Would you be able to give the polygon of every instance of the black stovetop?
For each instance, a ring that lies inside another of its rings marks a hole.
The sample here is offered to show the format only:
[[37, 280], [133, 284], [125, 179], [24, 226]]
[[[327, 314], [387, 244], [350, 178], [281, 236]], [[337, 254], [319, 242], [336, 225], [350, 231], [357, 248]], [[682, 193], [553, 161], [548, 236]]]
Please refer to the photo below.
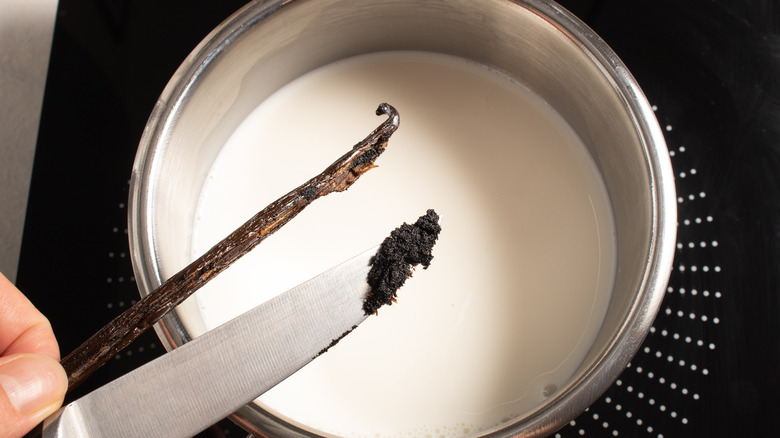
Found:
[[[602, 36], [626, 63], [654, 106], [668, 143], [678, 190], [679, 227], [674, 271], [661, 310], [643, 347], [616, 383], [584, 413], [558, 432], [559, 436], [741, 436], [772, 433], [780, 424], [780, 298], [779, 283], [780, 181], [780, 1], [701, 0], [571, 1], [561, 2]], [[126, 203], [131, 165], [144, 125], [159, 94], [181, 61], [211, 29], [246, 2], [239, 0], [177, 2], [156, 0], [60, 0], [32, 179], [17, 284], [50, 319], [65, 354], [137, 299], [127, 240]], [[76, 397], [164, 353], [154, 333], [149, 331], [81, 386]], [[243, 436], [239, 429], [225, 420], [209, 433]]]

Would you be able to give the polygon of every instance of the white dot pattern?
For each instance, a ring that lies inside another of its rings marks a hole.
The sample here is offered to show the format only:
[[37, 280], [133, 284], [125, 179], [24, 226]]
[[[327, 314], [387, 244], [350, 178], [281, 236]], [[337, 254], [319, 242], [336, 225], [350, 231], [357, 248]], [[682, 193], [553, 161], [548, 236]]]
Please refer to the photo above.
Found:
[[705, 398], [699, 389], [709, 378], [715, 378], [709, 358], [716, 349], [721, 315], [710, 309], [719, 309], [724, 292], [712, 287], [723, 270], [717, 258], [719, 241], [710, 237], [719, 217], [710, 210], [707, 191], [701, 185], [702, 170], [695, 165], [686, 145], [674, 145], [670, 133], [675, 132], [672, 123], [661, 125], [667, 138], [678, 194], [678, 239], [676, 246], [675, 263], [664, 301], [644, 343], [626, 370], [602, 398], [589, 408], [588, 415], [582, 415], [555, 436], [641, 436], [664, 438], [686, 426], [693, 435], [692, 420], [684, 414], [693, 403], [703, 403]]
[[[111, 246], [108, 252], [104, 253], [106, 264], [110, 269], [110, 274], [104, 278], [107, 292], [107, 300], [105, 305], [106, 319], [111, 319], [136, 304], [139, 296], [129, 255], [129, 245], [127, 237], [126, 212], [127, 203], [122, 201], [115, 204], [114, 226], [107, 230], [106, 241], [111, 242]], [[114, 360], [131, 359], [138, 361], [138, 355], [143, 356], [143, 361], [150, 360], [163, 353], [164, 349], [158, 348], [158, 341], [151, 330], [148, 335], [139, 339], [114, 356]]]

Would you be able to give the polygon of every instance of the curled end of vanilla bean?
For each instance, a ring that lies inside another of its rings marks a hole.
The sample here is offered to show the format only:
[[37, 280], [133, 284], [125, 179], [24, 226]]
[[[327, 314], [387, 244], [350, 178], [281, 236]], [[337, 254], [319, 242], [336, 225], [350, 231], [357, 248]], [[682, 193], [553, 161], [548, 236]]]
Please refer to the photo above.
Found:
[[366, 137], [354, 146], [350, 152], [331, 165], [332, 173], [338, 173], [336, 169], [348, 169], [348, 172], [342, 172], [327, 182], [323, 182], [312, 180], [307, 188], [307, 195], [314, 199], [322, 194], [337, 191], [344, 191], [350, 186], [362, 175], [369, 170], [378, 167], [373, 163], [386, 149], [389, 139], [399, 126], [400, 122], [400, 116], [394, 107], [386, 103], [381, 103], [376, 111], [376, 115], [385, 115], [389, 117]]
[[384, 150], [390, 137], [398, 128], [400, 124], [400, 117], [398, 111], [391, 105], [387, 103], [381, 103], [376, 110], [376, 116], [386, 115], [389, 117], [381, 124], [361, 142], [355, 145], [355, 149], [363, 148], [364, 149], [368, 146], [376, 152], [377, 156]]
[[392, 134], [398, 127], [400, 123], [400, 118], [398, 113], [395, 108], [390, 105], [386, 103], [382, 103], [377, 107], [376, 113], [378, 116], [383, 114], [388, 115], [387, 121], [383, 123], [380, 127], [380, 129], [384, 129], [388, 134]]

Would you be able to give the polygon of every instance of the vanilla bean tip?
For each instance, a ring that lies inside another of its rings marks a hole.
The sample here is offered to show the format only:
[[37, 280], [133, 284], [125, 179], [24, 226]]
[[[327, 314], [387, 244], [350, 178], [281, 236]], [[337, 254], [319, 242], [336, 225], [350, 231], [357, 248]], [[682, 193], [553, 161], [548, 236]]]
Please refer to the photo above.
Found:
[[393, 127], [391, 132], [396, 130], [400, 123], [400, 117], [396, 109], [391, 105], [387, 103], [381, 103], [378, 107], [376, 111], [376, 115], [388, 115], [388, 119], [385, 123], [386, 127]]

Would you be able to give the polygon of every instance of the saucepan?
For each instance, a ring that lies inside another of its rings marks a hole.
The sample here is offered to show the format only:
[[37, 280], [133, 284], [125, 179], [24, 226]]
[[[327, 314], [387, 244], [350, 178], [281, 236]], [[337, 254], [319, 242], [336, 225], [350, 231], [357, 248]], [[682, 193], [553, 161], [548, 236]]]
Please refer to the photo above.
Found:
[[[222, 147], [250, 113], [285, 85], [321, 67], [361, 55], [393, 51], [409, 51], [457, 57], [495, 71], [526, 88], [558, 114], [581, 141], [603, 183], [614, 224], [614, 266], [610, 297], [589, 348], [569, 378], [553, 386], [537, 406], [481, 430], [460, 431], [467, 436], [533, 436], [550, 434], [581, 413], [614, 382], [643, 342], [662, 300], [671, 269], [676, 235], [676, 201], [673, 176], [663, 135], [649, 103], [625, 65], [600, 37], [569, 12], [550, 0], [273, 0], [250, 2], [211, 32], [191, 53], [171, 79], [151, 114], [140, 144], [132, 176], [129, 219], [132, 259], [140, 292], [144, 296], [192, 258], [189, 244], [201, 190]], [[250, 432], [263, 436], [318, 436], [325, 434], [253, 403], [235, 413], [233, 419]], [[198, 313], [197, 303], [185, 303], [155, 328], [168, 349], [177, 347], [196, 335], [190, 316]], [[403, 105], [397, 105], [402, 117], [398, 135], [402, 135], [406, 119]], [[443, 239], [447, 238], [447, 212], [443, 210]], [[507, 205], [517, 202], [509, 193], [504, 197]], [[484, 148], [499, 148], [507, 145], [479, 145]], [[568, 267], [558, 266], [562, 276]], [[393, 153], [392, 139], [387, 155]]]

